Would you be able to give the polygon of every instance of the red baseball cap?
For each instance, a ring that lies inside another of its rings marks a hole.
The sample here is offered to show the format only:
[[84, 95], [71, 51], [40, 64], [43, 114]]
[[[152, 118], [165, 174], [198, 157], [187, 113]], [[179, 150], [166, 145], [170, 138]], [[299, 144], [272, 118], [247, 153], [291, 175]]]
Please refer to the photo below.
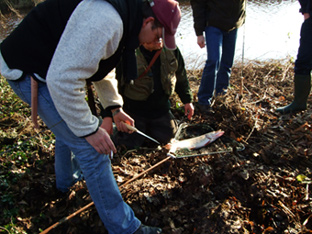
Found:
[[163, 36], [164, 46], [168, 49], [172, 50], [176, 49], [175, 37], [174, 36], [177, 30], [181, 17], [181, 13], [178, 2], [174, 0], [148, 0], [152, 9], [152, 10], [155, 15], [157, 19], [163, 26]]

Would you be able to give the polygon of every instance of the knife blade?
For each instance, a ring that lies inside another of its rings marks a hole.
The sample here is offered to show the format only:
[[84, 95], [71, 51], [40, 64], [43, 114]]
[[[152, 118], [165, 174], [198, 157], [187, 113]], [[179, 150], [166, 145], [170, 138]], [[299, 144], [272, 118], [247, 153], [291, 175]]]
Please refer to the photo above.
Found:
[[138, 130], [138, 129], [126, 123], [124, 123], [129, 130], [136, 132], [141, 135], [151, 140], [160, 145], [160, 142], [159, 142], [155, 139]]

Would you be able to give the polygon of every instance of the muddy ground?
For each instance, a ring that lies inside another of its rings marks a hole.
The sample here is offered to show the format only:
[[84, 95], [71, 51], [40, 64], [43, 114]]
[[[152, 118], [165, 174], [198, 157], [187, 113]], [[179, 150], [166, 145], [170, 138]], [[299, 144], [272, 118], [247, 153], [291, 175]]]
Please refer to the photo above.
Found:
[[[128, 151], [120, 146], [111, 163], [124, 200], [131, 206], [140, 220], [147, 225], [158, 226], [167, 234], [246, 233], [312, 233], [312, 194], [311, 190], [312, 166], [312, 122], [311, 97], [309, 98], [307, 111], [283, 116], [275, 113], [275, 109], [291, 102], [293, 91], [293, 63], [286, 61], [274, 61], [258, 63], [254, 61], [243, 64], [235, 64], [231, 79], [231, 86], [226, 95], [215, 98], [211, 113], [205, 116], [196, 111], [191, 122], [184, 118], [182, 108], [177, 108], [178, 97], [172, 97], [172, 110], [178, 121], [188, 123], [189, 127], [182, 132], [182, 136], [187, 138], [201, 134], [208, 129], [221, 130], [225, 132], [223, 136], [202, 151], [181, 152], [180, 155], [200, 155], [186, 158], [169, 158], [152, 170], [129, 183], [130, 179], [167, 158], [167, 150], [162, 147], [156, 148], [144, 148]], [[20, 233], [38, 233], [92, 202], [84, 182], [79, 182], [66, 194], [59, 194], [55, 189], [54, 181], [53, 156], [54, 149], [53, 144], [39, 151], [23, 175], [11, 189], [16, 190], [12, 206], [18, 208], [17, 227]], [[92, 205], [48, 233], [107, 233], [94, 207]], [[189, 75], [190, 83], [196, 100], [201, 71], [191, 71]], [[37, 136], [44, 138], [48, 131]], [[10, 206], [4, 202], [2, 206]], [[10, 221], [1, 219], [5, 223]], [[40, 164], [36, 163], [39, 158]]]

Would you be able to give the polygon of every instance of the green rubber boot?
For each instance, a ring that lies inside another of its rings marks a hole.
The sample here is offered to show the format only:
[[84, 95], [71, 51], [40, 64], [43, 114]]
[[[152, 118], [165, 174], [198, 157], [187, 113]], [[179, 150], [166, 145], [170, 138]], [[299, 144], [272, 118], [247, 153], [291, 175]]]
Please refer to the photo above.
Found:
[[294, 101], [290, 104], [286, 106], [282, 107], [276, 109], [276, 113], [277, 112], [284, 114], [292, 113], [304, 110], [308, 109], [307, 108], [307, 100], [310, 93], [311, 85], [311, 76], [309, 75], [295, 75], [294, 80]]

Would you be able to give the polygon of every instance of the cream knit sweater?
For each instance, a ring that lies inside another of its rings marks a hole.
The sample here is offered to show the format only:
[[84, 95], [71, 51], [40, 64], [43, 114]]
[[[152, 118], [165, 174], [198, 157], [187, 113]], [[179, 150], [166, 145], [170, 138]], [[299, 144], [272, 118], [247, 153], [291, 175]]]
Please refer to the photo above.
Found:
[[[46, 79], [47, 85], [56, 108], [61, 116], [76, 136], [81, 137], [91, 134], [98, 128], [99, 120], [93, 116], [85, 99], [85, 88], [86, 80], [90, 77], [97, 71], [100, 60], [109, 58], [117, 49], [123, 33], [123, 26], [122, 21], [117, 11], [108, 3], [102, 0], [84, 0], [76, 7], [69, 20], [62, 35], [50, 64]], [[118, 94], [117, 85], [117, 80], [113, 77], [108, 76], [101, 80], [93, 83], [96, 89], [103, 108], [110, 106], [123, 104], [122, 97]], [[0, 52], [0, 72], [6, 79], [15, 80], [21, 77], [22, 71], [9, 69]]]

